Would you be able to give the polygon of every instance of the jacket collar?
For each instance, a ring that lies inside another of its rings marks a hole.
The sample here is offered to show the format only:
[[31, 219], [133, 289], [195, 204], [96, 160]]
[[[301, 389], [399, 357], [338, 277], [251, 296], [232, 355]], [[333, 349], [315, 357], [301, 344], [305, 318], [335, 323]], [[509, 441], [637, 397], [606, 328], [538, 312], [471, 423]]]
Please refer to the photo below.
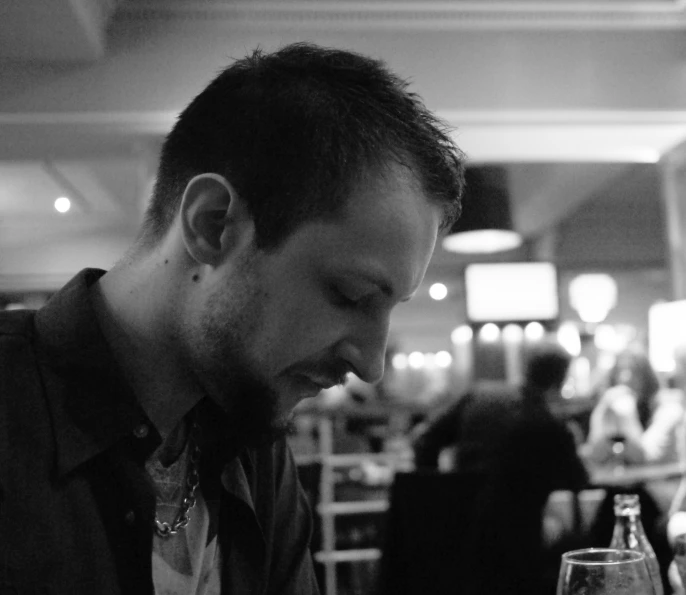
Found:
[[119, 369], [100, 329], [90, 297], [89, 289], [105, 272], [101, 270], [87, 269], [82, 271], [52, 297], [44, 307], [37, 312], [35, 323], [38, 360], [55, 429], [58, 472], [63, 475], [99, 454], [124, 438], [133, 436], [134, 429], [145, 423], [150, 430], [145, 438], [133, 441], [141, 457], [145, 458], [160, 443], [160, 438], [147, 418]]
[[[98, 269], [84, 269], [48, 301], [35, 315], [36, 346], [39, 367], [52, 416], [57, 448], [57, 471], [63, 475], [124, 441], [126, 450], [142, 463], [161, 443], [160, 436], [141, 407], [119, 368], [100, 328], [90, 296], [89, 290], [106, 272]], [[226, 443], [221, 445], [221, 459], [231, 461], [225, 468], [222, 480], [226, 489], [254, 510], [254, 505], [248, 480], [237, 450]], [[206, 407], [214, 423], [221, 423], [219, 407]], [[148, 427], [147, 435], [141, 437], [137, 429], [144, 425]]]

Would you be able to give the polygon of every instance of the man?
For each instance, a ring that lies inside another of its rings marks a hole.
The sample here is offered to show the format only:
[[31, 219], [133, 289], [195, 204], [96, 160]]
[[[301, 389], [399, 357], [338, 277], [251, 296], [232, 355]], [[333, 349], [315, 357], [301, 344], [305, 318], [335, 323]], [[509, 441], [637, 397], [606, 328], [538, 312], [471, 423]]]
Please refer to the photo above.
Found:
[[464, 592], [486, 593], [493, 592], [516, 594], [546, 592], [555, 584], [560, 556], [554, 559], [550, 577], [543, 565], [543, 512], [550, 493], [555, 490], [579, 490], [588, 483], [587, 471], [577, 453], [575, 440], [562, 421], [552, 415], [549, 405], [558, 398], [568, 372], [570, 357], [564, 349], [554, 344], [543, 344], [532, 349], [526, 359], [523, 385], [518, 387], [494, 383], [475, 388], [427, 423], [414, 442], [415, 462], [420, 469], [436, 468], [439, 454], [445, 447], [456, 445], [455, 470], [483, 480], [485, 488], [475, 506], [474, 559], [470, 578], [473, 582]]
[[[571, 482], [564, 478], [570, 476], [572, 484], [579, 485], [586, 481], [586, 471], [577, 454], [573, 436], [559, 420], [555, 419], [550, 411], [550, 404], [558, 399], [568, 371], [570, 357], [564, 349], [555, 345], [544, 344], [532, 349], [526, 356], [523, 386], [513, 386], [497, 382], [485, 382], [476, 386], [421, 427], [414, 441], [415, 463], [419, 468], [436, 468], [441, 450], [452, 446], [456, 446], [455, 469], [466, 472], [487, 474], [501, 468], [503, 459], [513, 460], [520, 470], [538, 460], [530, 456], [519, 456], [531, 450], [544, 450], [543, 456], [555, 459], [545, 469], [539, 468], [534, 471], [539, 478], [544, 471], [551, 490]], [[538, 430], [550, 439], [547, 446], [556, 446], [552, 449], [536, 449], [533, 430]], [[560, 466], [560, 460], [574, 464]], [[527, 449], [521, 450], [521, 444], [526, 444]]]
[[309, 551], [310, 515], [284, 435], [290, 410], [301, 400], [343, 381], [348, 371], [371, 383], [381, 377], [391, 309], [418, 290], [439, 233], [455, 220], [463, 182], [462, 157], [442, 127], [404, 83], [378, 62], [349, 52], [296, 43], [270, 55], [257, 51], [226, 69], [182, 112], [163, 146], [156, 185], [139, 237], [127, 255], [109, 271], [83, 270], [39, 312], [5, 313], [0, 318], [0, 593], [152, 593], [317, 594]]

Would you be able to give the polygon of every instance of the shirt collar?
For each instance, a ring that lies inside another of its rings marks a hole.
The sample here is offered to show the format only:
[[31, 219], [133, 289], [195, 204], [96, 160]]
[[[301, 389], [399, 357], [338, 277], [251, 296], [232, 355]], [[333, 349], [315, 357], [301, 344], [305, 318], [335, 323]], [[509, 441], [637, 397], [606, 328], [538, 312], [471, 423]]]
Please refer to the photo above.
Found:
[[[144, 460], [160, 442], [159, 435], [147, 418], [119, 369], [100, 329], [90, 297], [89, 288], [106, 272], [98, 269], [84, 269], [54, 295], [44, 307], [37, 312], [35, 321], [38, 361], [55, 430], [58, 472], [64, 474], [109, 448], [125, 437], [132, 438], [134, 449]], [[135, 432], [141, 438], [133, 438], [135, 429], [144, 426], [147, 430]]]
[[[147, 417], [119, 368], [99, 326], [88, 289], [106, 272], [98, 269], [84, 269], [54, 295], [36, 315], [35, 323], [38, 360], [47, 399], [51, 412], [57, 448], [57, 469], [61, 476], [125, 440], [124, 449], [142, 462], [162, 443], [159, 434]], [[225, 467], [221, 479], [225, 489], [255, 512], [249, 481], [238, 450], [229, 440], [221, 440], [213, 444], [204, 443], [203, 453], [214, 452], [218, 464]], [[202, 425], [221, 425], [225, 414], [215, 405], [205, 399], [199, 413]]]
[[[106, 272], [98, 269], [84, 269], [54, 295], [44, 307], [37, 312], [35, 322], [37, 351], [47, 399], [52, 415], [57, 447], [57, 468], [60, 475], [65, 474], [124, 440], [128, 440], [130, 449], [135, 457], [143, 462], [161, 443], [160, 435], [149, 420], [123, 376], [99, 326], [88, 289]], [[229, 461], [222, 476], [223, 487], [255, 511], [248, 480], [236, 447], [228, 440], [220, 440], [217, 444], [203, 444], [203, 452], [214, 451], [218, 464], [223, 465]], [[221, 436], [218, 426], [222, 425], [224, 414], [218, 406], [206, 400], [199, 409], [200, 422], [204, 426], [214, 426], [214, 436]]]

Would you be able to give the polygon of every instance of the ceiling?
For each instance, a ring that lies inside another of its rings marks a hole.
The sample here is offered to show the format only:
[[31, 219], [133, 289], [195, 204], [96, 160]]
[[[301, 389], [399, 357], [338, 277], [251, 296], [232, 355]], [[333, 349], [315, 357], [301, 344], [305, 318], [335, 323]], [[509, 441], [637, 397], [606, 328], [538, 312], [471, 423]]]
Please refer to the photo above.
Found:
[[[227, 63], [259, 45], [267, 50], [297, 39], [353, 49], [385, 59], [392, 68], [410, 79], [427, 104], [455, 128], [454, 137], [473, 165], [499, 163], [507, 168], [515, 227], [528, 239], [524, 248], [497, 257], [501, 259], [553, 259], [566, 271], [615, 269], [623, 280], [642, 284], [645, 299], [669, 297], [661, 187], [661, 160], [686, 139], [686, 7], [683, 1], [448, 0], [444, 1], [338, 0], [265, 1], [195, 0], [11, 0], [0, 5], [0, 292], [54, 290], [82, 266], [110, 266], [132, 241], [152, 184], [160, 142], [180, 109]], [[452, 291], [446, 301], [431, 304], [424, 287], [415, 301], [401, 307], [393, 327], [404, 343], [425, 351], [447, 346], [447, 331], [463, 318], [462, 271], [468, 260], [436, 250], [425, 285], [441, 279]], [[73, 210], [62, 216], [51, 205], [62, 194], [72, 199]]]

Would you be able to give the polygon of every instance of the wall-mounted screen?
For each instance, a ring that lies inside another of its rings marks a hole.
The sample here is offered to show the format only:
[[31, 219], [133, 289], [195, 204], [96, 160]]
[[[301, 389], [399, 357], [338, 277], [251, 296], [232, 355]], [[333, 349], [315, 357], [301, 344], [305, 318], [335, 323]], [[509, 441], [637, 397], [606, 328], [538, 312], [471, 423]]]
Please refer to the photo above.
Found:
[[557, 318], [559, 313], [559, 298], [556, 266], [548, 262], [509, 262], [505, 263], [481, 263], [468, 265], [465, 269], [465, 284], [467, 317], [472, 323], [502, 322], [549, 321]]
[[677, 371], [677, 360], [678, 352], [686, 349], [686, 300], [680, 300], [654, 304], [650, 307], [648, 315], [649, 357], [652, 365], [656, 371], [670, 374]]

